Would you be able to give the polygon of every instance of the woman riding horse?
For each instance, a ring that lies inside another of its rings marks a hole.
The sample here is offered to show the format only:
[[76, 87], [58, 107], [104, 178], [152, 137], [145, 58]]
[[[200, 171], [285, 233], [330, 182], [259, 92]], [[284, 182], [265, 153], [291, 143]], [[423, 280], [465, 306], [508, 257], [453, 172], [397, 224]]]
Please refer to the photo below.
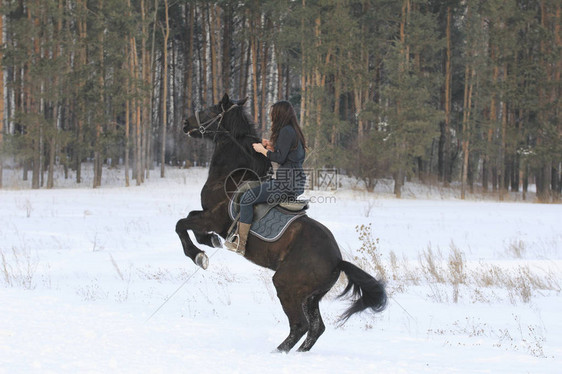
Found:
[[272, 126], [271, 135], [271, 140], [262, 139], [262, 143], [254, 143], [253, 147], [255, 151], [264, 155], [271, 161], [279, 165], [276, 172], [276, 178], [268, 180], [244, 193], [240, 201], [240, 218], [238, 224], [237, 234], [230, 237], [224, 244], [227, 248], [244, 256], [248, 236], [253, 218], [253, 208], [255, 204], [266, 203], [273, 204], [293, 199], [302, 194], [304, 190], [306, 178], [303, 168], [306, 144], [303, 133], [298, 123], [295, 111], [291, 103], [287, 101], [279, 101], [272, 106], [271, 113]]
[[[346, 274], [349, 283], [342, 294], [351, 293], [355, 296], [351, 305], [342, 316], [342, 322], [354, 314], [368, 309], [378, 313], [384, 309], [387, 299], [384, 284], [350, 262], [343, 260], [338, 244], [328, 228], [307, 215], [302, 215], [289, 226], [279, 239], [273, 242], [267, 242], [253, 235], [248, 238], [244, 257], [258, 265], [275, 271], [272, 280], [290, 327], [289, 336], [276, 348], [282, 352], [289, 352], [305, 334], [306, 338], [298, 350], [309, 351], [325, 330], [318, 303], [334, 285], [342, 272]], [[222, 247], [219, 237], [226, 238], [232, 224], [228, 211], [232, 196], [225, 193], [225, 187], [233, 173], [241, 169], [250, 170], [254, 173], [243, 173], [243, 181], [254, 179], [250, 174], [261, 177], [265, 175], [271, 164], [270, 160], [282, 161], [282, 166], [298, 165], [303, 161], [305, 144], [295, 125], [296, 121], [283, 119], [283, 104], [272, 112], [275, 126], [279, 126], [279, 132], [274, 130], [272, 136], [273, 149], [263, 155], [254, 151], [253, 145], [261, 140], [266, 147], [271, 145], [258, 137], [250, 117], [243, 107], [246, 100], [232, 101], [226, 94], [220, 102], [206, 109], [197, 112], [186, 120], [184, 131], [192, 137], [205, 137], [214, 142], [215, 147], [209, 168], [208, 178], [201, 191], [201, 210], [194, 210], [176, 223], [176, 231], [180, 239], [184, 253], [195, 263], [206, 270], [208, 263], [208, 256], [192, 242], [188, 231], [193, 231], [196, 241], [211, 247]], [[302, 185], [296, 182], [288, 191], [295, 194], [302, 190]], [[295, 140], [286, 142], [285, 138]], [[287, 148], [282, 144], [291, 144]], [[263, 151], [257, 144], [258, 151]], [[289, 170], [299, 170], [293, 167]]]

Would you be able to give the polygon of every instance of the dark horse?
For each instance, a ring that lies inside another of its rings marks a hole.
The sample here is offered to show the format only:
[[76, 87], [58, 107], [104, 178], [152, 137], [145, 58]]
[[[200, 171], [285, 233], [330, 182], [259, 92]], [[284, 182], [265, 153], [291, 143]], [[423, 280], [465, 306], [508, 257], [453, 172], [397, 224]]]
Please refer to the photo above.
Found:
[[[290, 351], [303, 336], [308, 333], [298, 351], [309, 351], [325, 329], [319, 309], [319, 302], [337, 281], [341, 271], [345, 273], [349, 282], [342, 295], [352, 291], [356, 299], [342, 317], [342, 323], [355, 313], [368, 309], [378, 312], [383, 310], [387, 301], [384, 284], [354, 265], [343, 260], [337, 243], [329, 229], [306, 215], [295, 220], [277, 242], [265, 242], [252, 235], [248, 238], [245, 257], [256, 264], [274, 270], [273, 282], [284, 311], [289, 320], [290, 334], [276, 349], [285, 352]], [[219, 103], [195, 114], [186, 120], [183, 131], [193, 137], [208, 137], [214, 141], [215, 145], [207, 180], [201, 192], [201, 203], [203, 210], [190, 212], [187, 217], [178, 221], [176, 231], [180, 238], [185, 255], [203, 268], [207, 267], [208, 259], [204, 252], [194, 245], [186, 231], [191, 230], [199, 243], [213, 247], [221, 247], [219, 236], [225, 238], [232, 223], [228, 213], [229, 196], [225, 192], [225, 183], [233, 171], [240, 169], [249, 169], [259, 176], [265, 176], [271, 164], [267, 158], [253, 151], [252, 143], [262, 141], [257, 136], [251, 120], [243, 107], [246, 100], [232, 102], [226, 94]]]

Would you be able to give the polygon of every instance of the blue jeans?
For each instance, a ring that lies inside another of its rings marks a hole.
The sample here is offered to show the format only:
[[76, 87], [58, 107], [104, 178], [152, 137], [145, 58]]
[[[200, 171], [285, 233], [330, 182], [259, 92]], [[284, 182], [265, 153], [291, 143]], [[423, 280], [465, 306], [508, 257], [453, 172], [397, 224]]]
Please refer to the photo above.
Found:
[[271, 179], [250, 190], [246, 191], [242, 196], [240, 202], [240, 222], [243, 223], [251, 224], [253, 219], [253, 208], [255, 204], [266, 203], [272, 205], [284, 201], [291, 201], [304, 192], [304, 182], [300, 182], [295, 186], [288, 180]]

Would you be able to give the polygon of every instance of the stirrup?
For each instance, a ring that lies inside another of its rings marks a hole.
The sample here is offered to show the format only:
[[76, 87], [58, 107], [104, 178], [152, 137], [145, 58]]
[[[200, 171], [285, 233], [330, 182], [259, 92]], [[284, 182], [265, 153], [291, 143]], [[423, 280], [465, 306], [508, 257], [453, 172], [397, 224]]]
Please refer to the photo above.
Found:
[[224, 244], [224, 245], [227, 249], [237, 253], [239, 253], [240, 239], [240, 237], [238, 233], [234, 233], [229, 237], [227, 238]]

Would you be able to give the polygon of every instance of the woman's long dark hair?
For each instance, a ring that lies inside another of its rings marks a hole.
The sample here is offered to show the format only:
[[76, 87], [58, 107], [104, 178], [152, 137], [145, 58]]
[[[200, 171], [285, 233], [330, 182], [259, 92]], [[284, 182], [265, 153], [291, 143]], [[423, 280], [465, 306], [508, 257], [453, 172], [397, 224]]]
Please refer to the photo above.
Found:
[[[291, 103], [287, 101], [280, 101], [275, 103], [272, 107], [271, 115], [272, 123], [272, 127], [271, 142], [275, 144], [279, 135], [280, 131], [284, 126], [289, 125], [293, 127], [301, 144], [306, 148], [306, 144], [304, 136], [302, 131], [298, 123], [296, 113]], [[298, 143], [294, 145], [295, 149], [298, 145]]]

